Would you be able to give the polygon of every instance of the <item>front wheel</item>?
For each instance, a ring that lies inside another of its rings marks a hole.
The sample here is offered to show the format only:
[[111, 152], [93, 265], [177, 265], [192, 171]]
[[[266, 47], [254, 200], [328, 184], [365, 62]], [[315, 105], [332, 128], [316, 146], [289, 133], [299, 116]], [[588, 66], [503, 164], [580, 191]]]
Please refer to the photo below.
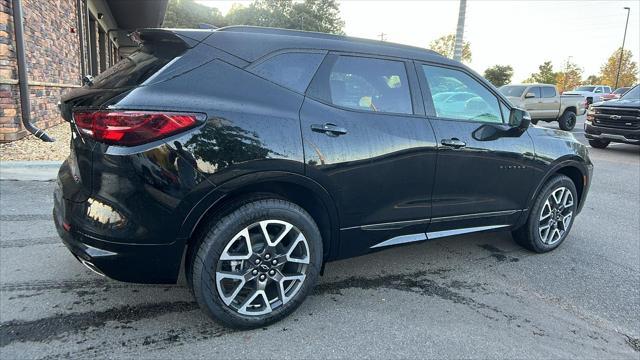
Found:
[[513, 232], [514, 240], [522, 246], [534, 252], [541, 253], [551, 251], [560, 245], [566, 238], [572, 226], [577, 207], [577, 194], [575, 185], [571, 179], [563, 175], [555, 175], [542, 188], [528, 216], [527, 223]]
[[316, 223], [306, 211], [293, 203], [278, 199], [265, 199], [243, 205], [214, 224], [204, 238], [193, 259], [192, 272], [193, 292], [201, 308], [213, 319], [233, 328], [252, 328], [265, 326], [281, 319], [293, 312], [311, 291], [318, 277], [322, 259], [322, 239]]
[[610, 143], [609, 141], [597, 139], [591, 139], [587, 141], [590, 143], [588, 144], [594, 148], [603, 149], [607, 147]]
[[576, 124], [577, 118], [576, 114], [572, 111], [568, 110], [564, 112], [564, 113], [559, 120], [558, 119], [560, 129], [567, 131], [569, 131], [573, 130]]

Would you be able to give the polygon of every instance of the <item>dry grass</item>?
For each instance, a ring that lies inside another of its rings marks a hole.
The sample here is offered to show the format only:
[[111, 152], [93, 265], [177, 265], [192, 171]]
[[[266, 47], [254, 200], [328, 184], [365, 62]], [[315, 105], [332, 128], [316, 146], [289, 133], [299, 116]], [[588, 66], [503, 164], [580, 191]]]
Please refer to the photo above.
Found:
[[51, 143], [42, 141], [32, 135], [30, 135], [20, 140], [7, 143], [0, 143], [0, 161], [22, 161], [45, 160], [65, 160], [69, 153], [71, 133], [68, 122], [63, 123], [46, 129], [46, 132], [57, 141]]

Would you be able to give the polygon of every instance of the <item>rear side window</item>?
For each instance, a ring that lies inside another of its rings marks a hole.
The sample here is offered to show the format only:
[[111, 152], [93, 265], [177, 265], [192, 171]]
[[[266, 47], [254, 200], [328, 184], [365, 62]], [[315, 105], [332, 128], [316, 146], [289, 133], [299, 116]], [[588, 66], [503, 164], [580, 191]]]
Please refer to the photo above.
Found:
[[371, 58], [350, 56], [338, 56], [328, 74], [329, 79], [319, 79], [322, 86], [327, 88], [322, 90], [320, 97], [324, 100], [337, 106], [364, 111], [404, 114], [413, 114], [413, 109], [406, 70], [404, 62]]
[[275, 83], [300, 93], [304, 93], [308, 85], [324, 57], [324, 54], [320, 53], [289, 52], [276, 55], [254, 66], [250, 71], [257, 75]]
[[479, 82], [465, 73], [461, 71], [435, 66], [423, 65], [423, 70], [431, 93], [436, 116], [454, 120], [466, 120], [497, 123], [501, 123], [503, 118], [498, 98]]
[[551, 87], [542, 87], [542, 97], [545, 98], [552, 98], [556, 96], [556, 92], [555, 88]]

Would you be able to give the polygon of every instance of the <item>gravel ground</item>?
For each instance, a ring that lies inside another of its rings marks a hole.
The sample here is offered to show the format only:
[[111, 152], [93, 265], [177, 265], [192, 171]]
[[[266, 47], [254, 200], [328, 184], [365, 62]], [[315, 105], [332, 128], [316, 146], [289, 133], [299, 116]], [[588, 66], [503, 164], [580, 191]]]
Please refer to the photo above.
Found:
[[7, 143], [0, 143], [0, 161], [23, 161], [46, 160], [65, 160], [69, 153], [70, 132], [68, 123], [64, 122], [63, 123], [46, 129], [47, 134], [53, 137], [56, 141], [51, 143], [42, 141], [32, 135], [26, 137], [20, 140]]

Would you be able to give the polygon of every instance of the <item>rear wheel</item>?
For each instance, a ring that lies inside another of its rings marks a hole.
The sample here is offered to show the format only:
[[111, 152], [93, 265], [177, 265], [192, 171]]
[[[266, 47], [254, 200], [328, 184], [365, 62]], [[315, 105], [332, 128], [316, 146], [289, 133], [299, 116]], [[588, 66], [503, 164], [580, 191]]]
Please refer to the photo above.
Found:
[[316, 224], [306, 211], [293, 203], [277, 199], [266, 199], [245, 204], [213, 224], [198, 248], [191, 267], [193, 292], [201, 308], [213, 319], [233, 328], [253, 328], [267, 325], [286, 317], [299, 306], [314, 286], [318, 276], [322, 260], [322, 239]]
[[589, 139], [588, 141], [591, 147], [592, 146], [594, 148], [603, 149], [607, 147], [610, 143], [609, 141], [597, 139]]
[[563, 175], [555, 175], [543, 187], [530, 211], [528, 219], [525, 225], [513, 232], [514, 240], [522, 246], [532, 251], [540, 253], [551, 251], [560, 245], [566, 238], [571, 228], [577, 207], [577, 194], [575, 185], [571, 179]]
[[539, 120], [537, 119], [532, 119], [531, 122], [532, 124], [537, 125], [537, 124]]
[[575, 127], [577, 119], [576, 113], [572, 111], [568, 110], [566, 110], [559, 120], [558, 119], [560, 129], [567, 131], [571, 131]]

